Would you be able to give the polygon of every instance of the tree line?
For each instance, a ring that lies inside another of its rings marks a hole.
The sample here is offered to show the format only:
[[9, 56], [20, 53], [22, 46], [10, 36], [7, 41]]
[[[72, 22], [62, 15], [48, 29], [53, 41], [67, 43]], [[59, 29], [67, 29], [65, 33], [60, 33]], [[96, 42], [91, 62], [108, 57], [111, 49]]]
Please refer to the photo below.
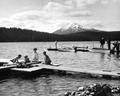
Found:
[[116, 40], [120, 40], [120, 31], [115, 32], [111, 31], [113, 32], [95, 32], [91, 31], [81, 32], [68, 34], [64, 35], [60, 35], [52, 33], [42, 32], [31, 30], [16, 28], [9, 28], [1, 27], [0, 30], [0, 42], [38, 42], [42, 41], [43, 42], [54, 41], [58, 40], [56, 41], [95, 41], [100, 40], [101, 37], [104, 37], [106, 39]]

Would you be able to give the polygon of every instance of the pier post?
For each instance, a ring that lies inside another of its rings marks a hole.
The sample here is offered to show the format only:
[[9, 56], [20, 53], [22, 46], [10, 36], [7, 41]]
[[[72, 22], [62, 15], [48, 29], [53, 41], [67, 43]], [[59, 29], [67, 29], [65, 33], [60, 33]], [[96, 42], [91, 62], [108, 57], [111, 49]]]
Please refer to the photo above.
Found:
[[119, 50], [120, 43], [118, 43], [116, 47], [116, 54], [119, 55], [120, 49]]
[[108, 48], [108, 50], [111, 50], [111, 40], [107, 40]]

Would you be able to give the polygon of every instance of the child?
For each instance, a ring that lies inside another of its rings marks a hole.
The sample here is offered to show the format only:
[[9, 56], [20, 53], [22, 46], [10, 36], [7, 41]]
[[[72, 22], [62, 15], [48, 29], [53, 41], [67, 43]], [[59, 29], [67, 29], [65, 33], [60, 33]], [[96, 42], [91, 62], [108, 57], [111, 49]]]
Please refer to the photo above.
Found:
[[25, 57], [24, 55], [24, 60], [25, 64], [30, 62], [30, 61], [27, 55]]

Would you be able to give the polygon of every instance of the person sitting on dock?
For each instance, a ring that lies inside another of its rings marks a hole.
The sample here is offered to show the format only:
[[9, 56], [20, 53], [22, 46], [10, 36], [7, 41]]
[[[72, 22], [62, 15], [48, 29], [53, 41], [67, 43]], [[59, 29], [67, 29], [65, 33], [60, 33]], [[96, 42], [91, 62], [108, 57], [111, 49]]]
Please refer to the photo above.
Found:
[[19, 60], [22, 56], [20, 53], [17, 57], [11, 60], [10, 61], [14, 63], [19, 63]]
[[27, 55], [25, 57], [24, 55], [24, 60], [25, 64], [28, 63], [30, 63], [30, 60]]
[[33, 62], [39, 62], [39, 56], [37, 52], [37, 48], [35, 48], [33, 49], [34, 53]]
[[30, 63], [30, 60], [27, 55], [25, 56], [24, 57], [24, 62], [20, 62], [22, 63], [18, 66], [20, 67], [24, 67], [22, 68], [27, 67], [30, 65], [27, 63]]
[[46, 51], [43, 52], [44, 58], [44, 64], [51, 65], [53, 65], [51, 63], [51, 59], [50, 58], [46, 53]]

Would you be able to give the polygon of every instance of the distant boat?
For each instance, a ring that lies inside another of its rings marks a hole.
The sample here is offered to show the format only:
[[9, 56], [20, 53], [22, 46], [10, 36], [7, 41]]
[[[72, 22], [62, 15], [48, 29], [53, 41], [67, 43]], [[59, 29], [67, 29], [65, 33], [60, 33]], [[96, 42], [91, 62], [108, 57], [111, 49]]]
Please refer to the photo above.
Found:
[[73, 51], [73, 48], [68, 47], [58, 48], [57, 43], [57, 41], [55, 41], [55, 48], [51, 48], [51, 47], [46, 49], [49, 51], [55, 51], [64, 52], [68, 52]]
[[48, 51], [58, 51], [58, 49], [54, 48], [47, 48]]
[[87, 47], [73, 47], [73, 48], [75, 52], [79, 51], [84, 52], [89, 52], [91, 50], [88, 49], [88, 45]]
[[91, 51], [93, 52], [104, 53], [109, 53], [111, 51], [106, 48], [100, 48], [94, 47], [94, 49], [93, 47]]
[[47, 48], [48, 51], [55, 51], [64, 52], [68, 52], [75, 51], [71, 48], [66, 47], [64, 48], [57, 48], [59, 49], [53, 48]]

